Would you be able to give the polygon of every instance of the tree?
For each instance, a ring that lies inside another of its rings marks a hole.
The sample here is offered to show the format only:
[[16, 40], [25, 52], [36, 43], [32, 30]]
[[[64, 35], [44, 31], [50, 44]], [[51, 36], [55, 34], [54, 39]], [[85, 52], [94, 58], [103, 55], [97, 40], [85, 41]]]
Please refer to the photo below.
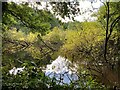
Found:
[[29, 3], [25, 3], [18, 5], [14, 3], [10, 3], [4, 2], [3, 5], [4, 9], [3, 10], [3, 15], [2, 13], [3, 21], [2, 19], [3, 27], [4, 27], [3, 30], [4, 30], [6, 26], [6, 28], [15, 27], [19, 30], [22, 26], [24, 28], [22, 29], [26, 29], [27, 28], [28, 30], [24, 30], [25, 31], [23, 32], [28, 32], [29, 29], [29, 31], [36, 32], [36, 31], [41, 33], [43, 35], [47, 32], [54, 27], [58, 25], [58, 22], [56, 18], [55, 20], [55, 18], [49, 11], [37, 10], [36, 9], [29, 6]]
[[[107, 2], [106, 5], [106, 11], [107, 9], [106, 13], [107, 12], [106, 16], [107, 14], [106, 19], [107, 22], [106, 27], [106, 33], [105, 46], [105, 51], [104, 56], [107, 63], [108, 63], [111, 62], [107, 60], [107, 55], [108, 45], [107, 45], [111, 36], [115, 26], [117, 25], [119, 25], [120, 19], [120, 15], [118, 10], [118, 13], [116, 9], [115, 11], [116, 11], [116, 15], [115, 12], [113, 12], [111, 14], [110, 9], [110, 8], [109, 4], [110, 6], [109, 2]], [[118, 5], [120, 3], [119, 1], [118, 4], [116, 4], [116, 7], [120, 8], [119, 7], [120, 5]], [[113, 6], [112, 8], [115, 8], [114, 4], [110, 5]], [[111, 18], [112, 16], [116, 18], [115, 19]], [[110, 24], [110, 20], [112, 20], [111, 22]], [[115, 66], [115, 62], [113, 65]], [[120, 83], [118, 81], [115, 82]], [[120, 73], [118, 72], [117, 72], [118, 74]], [[114, 13], [115, 15], [112, 14]], [[120, 26], [116, 26], [118, 27]], [[112, 11], [112, 10], [111, 9], [111, 11]], [[110, 26], [109, 27], [109, 25], [110, 25]], [[118, 43], [119, 43], [119, 42], [118, 41]], [[119, 47], [119, 46], [118, 45], [118, 47]], [[119, 62], [119, 61], [118, 60], [118, 62]], [[111, 64], [112, 63], [110, 63], [110, 64]], [[119, 81], [119, 78], [118, 79]], [[119, 87], [119, 84], [118, 85]]]
[[73, 16], [81, 14], [80, 13], [80, 9], [76, 6], [79, 6], [79, 2], [75, 2], [73, 1], [71, 2], [50, 2], [50, 5], [52, 5], [53, 11], [55, 15], [59, 15], [63, 18], [68, 17], [71, 19], [74, 19]]
[[[102, 88], [101, 83], [109, 87], [113, 88], [119, 87], [119, 79], [117, 76], [118, 71], [116, 70], [119, 66], [119, 52], [120, 48], [119, 35], [117, 31], [119, 31], [119, 12], [117, 9], [119, 6], [119, 4], [109, 3], [111, 2], [106, 2], [104, 7], [103, 5], [98, 12], [98, 21], [102, 21], [102, 25], [97, 22], [85, 22], [81, 23], [77, 22], [69, 23], [58, 25], [57, 21], [50, 12], [42, 10], [38, 10], [37, 8], [33, 7], [34, 8], [29, 7], [29, 3], [23, 3], [19, 5], [15, 3], [3, 3], [4, 8], [3, 9], [3, 23], [2, 21], [4, 33], [3, 34], [3, 64], [2, 68], [3, 72], [3, 84], [4, 88], [20, 89], [46, 89], [46, 90], [50, 87], [52, 89], [60, 88], [61, 90], [66, 88], [71, 89], [78, 87], [77, 90], [80, 87], [86, 88], [93, 87], [91, 88], [97, 87]], [[56, 58], [59, 54], [70, 60], [74, 66], [74, 62], [77, 66], [77, 74], [80, 80], [73, 82], [69, 85], [58, 85], [55, 78], [50, 79], [50, 78], [46, 76], [42, 70], [46, 65]], [[76, 6], [80, 4], [77, 2], [73, 3], [67, 2], [51, 2], [54, 12], [54, 14], [59, 15], [64, 18], [68, 16], [70, 18], [79, 13], [79, 9], [73, 6]], [[26, 66], [25, 71], [15, 76], [8, 73], [10, 69], [17, 66], [21, 67], [22, 66]], [[23, 85], [21, 83], [23, 79]], [[86, 85], [83, 85], [85, 81]], [[14, 84], [9, 84], [14, 82]], [[75, 83], [77, 86], [75, 87]], [[39, 4], [41, 3], [36, 3]]]
[[[105, 36], [105, 42], [103, 42], [104, 40], [101, 42], [104, 43], [100, 45], [105, 48], [103, 50], [99, 48], [100, 50], [99, 55], [100, 53], [104, 53], [105, 54], [100, 54], [103, 56], [98, 58], [99, 61], [97, 61], [97, 65], [99, 62], [100, 61], [102, 61], [103, 66], [107, 66], [107, 71], [108, 69], [109, 74], [111, 73], [112, 76], [110, 77], [115, 79], [113, 81], [111, 78], [111, 81], [108, 81], [109, 83], [108, 83], [111, 87], [112, 85], [116, 87], [116, 85], [119, 87], [119, 85], [117, 85], [119, 82], [118, 81], [118, 77], [116, 76], [119, 72], [115, 70], [115, 67], [117, 67], [119, 66], [115, 64], [119, 62], [120, 61], [115, 61], [118, 60], [114, 58], [119, 58], [118, 53], [119, 55], [118, 51], [119, 53], [119, 49], [115, 49], [120, 47], [119, 46], [118, 44], [120, 42], [117, 40], [119, 40], [118, 36], [119, 37], [119, 32], [116, 32], [116, 30], [119, 30], [119, 21], [120, 19], [119, 12], [116, 8], [116, 7], [119, 8], [119, 2], [115, 3], [109, 2], [105, 2], [104, 5], [102, 8], [101, 6], [102, 12], [101, 14], [101, 11], [98, 15], [98, 20], [100, 20], [105, 23], [102, 23], [103, 27], [106, 32], [105, 31], [106, 36], [105, 34], [106, 38]], [[76, 60], [73, 58], [78, 57], [74, 55], [77, 55], [78, 51], [77, 53], [74, 53], [75, 49], [73, 49], [74, 45], [72, 45], [73, 42], [76, 42], [74, 41], [70, 41], [72, 42], [71, 45], [73, 46], [70, 46], [69, 44], [69, 50], [65, 49], [66, 48], [68, 48], [68, 46], [63, 46], [65, 47], [63, 50], [64, 51], [66, 50], [65, 54], [69, 55], [68, 58], [70, 58], [74, 60]], [[112, 54], [111, 51], [115, 52], [117, 53]], [[81, 52], [86, 51], [85, 49], [80, 51], [83, 51]], [[98, 56], [96, 57], [95, 58], [95, 62], [96, 60]], [[103, 9], [103, 7], [107, 7], [105, 8], [107, 9]], [[105, 77], [108, 75], [104, 74]], [[117, 41], [116, 45], [115, 43], [115, 41]], [[99, 68], [99, 64], [98, 66], [96, 68]], [[106, 67], [101, 67], [105, 69]], [[103, 16], [104, 17], [99, 17], [99, 16]], [[118, 38], [118, 39], [115, 39], [115, 37]], [[115, 82], [116, 82], [118, 83], [116, 84], [114, 83]], [[85, 56], [87, 55], [83, 56], [83, 57], [87, 57]], [[109, 82], [113, 82], [113, 83], [110, 84], [111, 83]], [[86, 49], [89, 50], [87, 47]], [[118, 34], [118, 35], [116, 35], [114, 34]], [[75, 37], [73, 38], [78, 38], [76, 37]], [[111, 44], [115, 44], [115, 45], [113, 45]], [[102, 71], [103, 73], [105, 72], [103, 71]], [[77, 32], [76, 35], [77, 37]], [[85, 46], [84, 43], [83, 45]], [[94, 63], [93, 61], [92, 63]], [[96, 67], [92, 67], [94, 68]], [[112, 71], [111, 69], [112, 67]], [[103, 82], [105, 82], [104, 80]], [[103, 19], [104, 18], [106, 19]], [[92, 56], [91, 57], [92, 59]], [[113, 58], [115, 59], [112, 59]], [[114, 70], [113, 68], [114, 67]]]

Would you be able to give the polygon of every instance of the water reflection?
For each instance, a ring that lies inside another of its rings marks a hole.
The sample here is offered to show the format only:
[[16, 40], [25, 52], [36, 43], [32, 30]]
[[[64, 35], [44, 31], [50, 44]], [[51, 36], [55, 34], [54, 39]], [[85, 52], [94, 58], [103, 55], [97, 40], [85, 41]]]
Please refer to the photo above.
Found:
[[70, 64], [71, 66], [71, 62], [67, 59], [63, 58], [65, 57], [57, 56], [59, 57], [55, 60], [49, 65], [47, 65], [47, 67], [45, 71], [44, 70], [45, 74], [46, 75], [52, 78], [55, 77], [58, 81], [59, 84], [68, 84], [73, 81], [78, 80], [78, 78], [75, 71], [75, 68], [74, 71], [72, 69], [74, 68], [72, 66], [72, 68], [71, 70]]

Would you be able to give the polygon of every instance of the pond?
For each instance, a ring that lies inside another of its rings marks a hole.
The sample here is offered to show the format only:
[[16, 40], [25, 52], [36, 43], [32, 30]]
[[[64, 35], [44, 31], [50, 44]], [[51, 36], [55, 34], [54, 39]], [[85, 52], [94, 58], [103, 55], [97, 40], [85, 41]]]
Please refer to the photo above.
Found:
[[[59, 84], [70, 84], [71, 80], [72, 81], [78, 80], [78, 78], [76, 74], [76, 69], [70, 66], [73, 64], [67, 59], [63, 58], [65, 57], [58, 56], [58, 58], [51, 63], [52, 64], [47, 65], [46, 69], [42, 71], [46, 74], [44, 75], [51, 77], [49, 78], [53, 78], [53, 77], [57, 79], [55, 80], [57, 80]], [[9, 70], [10, 75], [11, 74], [16, 75], [22, 72], [23, 70], [24, 72], [25, 67], [21, 67], [19, 68], [13, 67], [13, 69]]]
[[52, 78], [55, 77], [58, 81], [59, 82], [61, 83], [59, 84], [68, 84], [72, 81], [78, 80], [78, 78], [76, 74], [76, 69], [73, 67], [71, 67], [71, 62], [67, 59], [63, 57], [59, 56], [57, 56], [59, 57], [55, 60], [49, 65], [48, 64], [46, 70], [44, 70], [45, 74], [46, 75]]

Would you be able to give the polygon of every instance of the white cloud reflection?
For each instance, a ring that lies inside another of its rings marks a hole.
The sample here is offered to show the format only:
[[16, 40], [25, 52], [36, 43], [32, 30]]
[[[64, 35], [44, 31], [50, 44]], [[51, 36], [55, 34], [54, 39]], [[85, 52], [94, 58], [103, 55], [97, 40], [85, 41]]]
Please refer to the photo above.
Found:
[[25, 67], [19, 68], [13, 67], [13, 69], [9, 70], [9, 73], [14, 75], [18, 75], [17, 74], [22, 72], [23, 71]]
[[75, 69], [75, 68], [70, 69], [69, 67], [71, 63], [69, 60], [64, 58], [65, 57], [57, 56], [59, 57], [55, 60], [49, 65], [48, 64], [46, 70], [44, 70], [44, 71], [46, 75], [47, 76], [52, 77], [50, 78], [54, 77], [58, 80], [60, 80], [60, 78], [63, 78], [63, 83], [67, 83], [68, 84], [72, 81], [79, 79], [78, 78], [75, 72], [76, 72]]

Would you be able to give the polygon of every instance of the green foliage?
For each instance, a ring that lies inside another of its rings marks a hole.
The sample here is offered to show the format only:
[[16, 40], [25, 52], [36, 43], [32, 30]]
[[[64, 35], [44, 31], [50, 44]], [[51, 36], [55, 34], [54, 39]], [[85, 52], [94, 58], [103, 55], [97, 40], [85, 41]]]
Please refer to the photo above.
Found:
[[[16, 90], [15, 89], [19, 90], [23, 89], [28, 90], [32, 90], [41, 89], [39, 90], [45, 89], [47, 90], [48, 86], [47, 88], [47, 82], [51, 81], [50, 80], [50, 78], [46, 77], [42, 71], [37, 67], [33, 66], [29, 63], [29, 64], [25, 66], [25, 70], [22, 72], [16, 75], [10, 75], [9, 73], [6, 73], [4, 69], [6, 68], [3, 68], [3, 90], [14, 90], [12, 89]], [[24, 63], [23, 63], [24, 65], [26, 64]], [[8, 72], [8, 70], [6, 71]]]
[[[16, 31], [15, 27], [13, 30], [7, 30], [7, 31], [3, 33], [4, 38], [3, 39], [3, 65], [5, 64], [6, 66], [6, 62], [10, 62], [10, 67], [20, 65], [20, 63], [26, 61], [30, 60], [35, 61], [38, 65], [42, 65], [40, 64], [40, 60], [44, 62], [45, 59], [46, 59], [46, 64], [48, 62], [50, 61], [45, 58], [47, 58], [48, 58], [49, 55], [48, 54], [50, 53], [46, 54], [47, 53], [46, 51], [50, 52], [52, 51], [48, 48], [47, 47], [43, 42], [41, 42], [37, 36], [38, 36], [38, 35], [37, 31], [36, 33], [29, 32], [31, 33], [25, 34], [24, 32], [20, 31]], [[44, 55], [45, 53], [46, 55], [46, 56]], [[44, 65], [46, 65], [45, 63]]]
[[[120, 40], [119, 25], [119, 21], [116, 25], [108, 42], [108, 46], [107, 57], [108, 62], [105, 62], [104, 55], [104, 48], [105, 32], [104, 27], [106, 23], [105, 19], [106, 17], [105, 7], [103, 5], [97, 13], [98, 17], [98, 21], [103, 21], [103, 26], [97, 22], [83, 22], [81, 23], [77, 22], [65, 23], [60, 26], [57, 20], [50, 12], [43, 10], [38, 10], [35, 8], [31, 8], [28, 3], [25, 3], [18, 5], [14, 3], [3, 3], [3, 16], [3, 36], [2, 34], [3, 39], [2, 57], [2, 64], [3, 88], [3, 90], [23, 90], [21, 89], [28, 90], [44, 90], [42, 89], [49, 90], [71, 90], [75, 89], [75, 90], [95, 88], [104, 89], [108, 87], [119, 86], [117, 75], [120, 72], [116, 69], [119, 68], [120, 50]], [[72, 61], [72, 65], [77, 65], [77, 74], [79, 77], [79, 79], [68, 84], [59, 85], [55, 77], [51, 78], [45, 75], [45, 73], [41, 70], [45, 69], [46, 65], [51, 63], [55, 59], [60, 55], [63, 56], [71, 61]], [[56, 3], [52, 2], [57, 6], [53, 8], [56, 10], [59, 5], [64, 7], [58, 8], [58, 12], [62, 12], [60, 16], [64, 17], [64, 15], [69, 16], [69, 14], [73, 12], [76, 8], [74, 8], [70, 11], [66, 5], [68, 3]], [[110, 14], [115, 14], [110, 16], [110, 25], [115, 18], [120, 15], [118, 10], [119, 4], [114, 3], [110, 3]], [[24, 71], [16, 75], [11, 75], [8, 71], [14, 67], [22, 67], [25, 66]], [[76, 11], [74, 14], [78, 13]], [[103, 85], [101, 84], [105, 84], [106, 86]]]
[[[35, 8], [30, 7], [29, 3], [25, 3], [18, 5], [14, 3], [8, 3], [4, 2], [3, 5], [3, 6], [5, 9], [5, 10], [3, 9], [3, 26], [6, 27], [16, 27], [18, 30], [22, 28], [25, 29], [25, 28], [30, 29], [29, 31], [35, 32], [39, 32], [43, 35], [55, 26], [59, 25], [58, 24], [57, 18], [56, 20], [55, 18], [50, 12], [43, 10], [45, 11], [41, 10], [35, 10]], [[28, 30], [24, 30], [24, 32], [28, 32]]]
[[[119, 11], [120, 7], [120, 2], [109, 2], [109, 9], [110, 7], [109, 15], [110, 13], [109, 18], [109, 27], [115, 19], [119, 16], [120, 16], [120, 9]], [[103, 3], [106, 5], [101, 6], [99, 10], [99, 11], [94, 15], [98, 17], [98, 21], [100, 22], [104, 29], [106, 26], [106, 20], [107, 16], [106, 11], [107, 10], [106, 3]], [[120, 23], [118, 22], [115, 26], [114, 28], [117, 28], [114, 30], [118, 30], [118, 32], [120, 27], [119, 26]]]
[[[64, 56], [70, 59], [70, 60], [81, 61], [79, 60], [84, 61], [83, 57], [84, 58], [87, 59], [89, 56], [89, 52], [92, 50], [90, 49], [96, 46], [96, 45], [104, 39], [104, 32], [100, 27], [98, 30], [98, 26], [97, 24], [92, 22], [92, 23], [87, 23], [83, 23], [83, 30], [74, 31], [72, 30], [68, 30], [65, 39], [66, 37], [66, 42], [61, 49], [61, 51], [63, 55]], [[92, 24], [92, 28], [91, 25], [91, 24]]]
[[67, 29], [72, 30], [76, 30], [74, 31], [79, 30], [83, 30], [83, 27], [81, 23], [76, 21], [74, 22], [70, 22], [66, 23], [69, 25], [67, 25]]
[[[69, 17], [69, 18], [74, 20], [74, 17], [72, 17], [78, 15], [80, 12], [79, 8], [77, 6], [79, 6], [79, 2], [50, 2], [51, 6], [53, 7], [53, 10], [55, 15], [56, 14], [56, 15], [60, 15], [62, 18]], [[72, 15], [73, 15], [73, 16]]]
[[[31, 33], [25, 34], [24, 32], [20, 31], [16, 31], [15, 27], [13, 30], [8, 30], [2, 34], [4, 34], [4, 39], [3, 46], [4, 44], [3, 50], [4, 54], [3, 55], [3, 77], [4, 75], [3, 87], [6, 88], [27, 89], [35, 89], [39, 88], [40, 89], [44, 88], [48, 88], [47, 84], [48, 85], [55, 90], [58, 88], [62, 90], [67, 89], [71, 89], [71, 90], [76, 87], [74, 87], [74, 82], [69, 85], [58, 85], [56, 80], [55, 79], [53, 84], [53, 81], [44, 78], [48, 78], [47, 76], [43, 77], [43, 72], [39, 71], [39, 69], [36, 65], [40, 67], [41, 67], [47, 64], [48, 63], [50, 63], [50, 60], [54, 60], [57, 56], [61, 54], [64, 56], [64, 54], [71, 60], [73, 54], [76, 55], [74, 60], [76, 61], [74, 62], [80, 61], [79, 58], [81, 58], [82, 55], [83, 54], [77, 51], [78, 45], [80, 49], [82, 48], [87, 50], [88, 49], [92, 46], [93, 46], [97, 45], [95, 43], [99, 42], [104, 39], [103, 38], [104, 32], [102, 33], [97, 33], [102, 31], [103, 30], [99, 29], [100, 31], [97, 30], [97, 26], [95, 22], [94, 25], [95, 23], [94, 27], [90, 27], [91, 25], [91, 23], [83, 23], [83, 27], [84, 26], [83, 30], [70, 30], [62, 31], [62, 30], [57, 28], [57, 27], [53, 29], [50, 33], [45, 35], [46, 36], [39, 36], [38, 37], [39, 33], [34, 33], [34, 34], [30, 32]], [[26, 68], [24, 72], [22, 72], [22, 74], [14, 76], [12, 74], [12, 76], [8, 74], [8, 70], [9, 70], [15, 66], [18, 67], [18, 66], [21, 67], [21, 65], [25, 66]], [[80, 86], [82, 88], [88, 88], [88, 86], [91, 86], [91, 88], [94, 88], [96, 84], [94, 81], [88, 81], [91, 79], [88, 79], [90, 78], [86, 79], [87, 86], [84, 87], [83, 82], [79, 80], [78, 82], [79, 82], [78, 86]], [[29, 45], [26, 49], [20, 50], [21, 44], [25, 45], [27, 44]], [[48, 47], [48, 46], [54, 49], [56, 51], [51, 52], [51, 48], [50, 50]], [[45, 56], [44, 52], [45, 53], [49, 52], [51, 53], [45, 54], [48, 56]], [[35, 68], [38, 68], [34, 71], [31, 70]], [[84, 79], [81, 75], [81, 77], [84, 81]], [[41, 74], [39, 73], [42, 73], [42, 76], [40, 76]], [[65, 50], [68, 50], [66, 53]], [[84, 58], [81, 59], [84, 61]], [[84, 44], [84, 48], [83, 46], [82, 44]], [[77, 54], [81, 54], [81, 56], [79, 55]], [[85, 54], [86, 56], [86, 53], [82, 53]], [[88, 41], [85, 40], [88, 39]], [[9, 65], [7, 64], [8, 62], [9, 64]], [[47, 80], [45, 81], [44, 80], [44, 79]], [[44, 83], [42, 82], [43, 81], [44, 81]], [[19, 48], [18, 46], [19, 44]], [[41, 49], [42, 47], [42, 51]], [[17, 86], [18, 84], [18, 88]]]
[[63, 45], [64, 41], [65, 41], [65, 37], [66, 33], [58, 28], [59, 27], [56, 27], [52, 30], [53, 31], [43, 37], [43, 39], [44, 39], [46, 43], [49, 43], [54, 46], [50, 46], [56, 49], [59, 49], [60, 46]]

